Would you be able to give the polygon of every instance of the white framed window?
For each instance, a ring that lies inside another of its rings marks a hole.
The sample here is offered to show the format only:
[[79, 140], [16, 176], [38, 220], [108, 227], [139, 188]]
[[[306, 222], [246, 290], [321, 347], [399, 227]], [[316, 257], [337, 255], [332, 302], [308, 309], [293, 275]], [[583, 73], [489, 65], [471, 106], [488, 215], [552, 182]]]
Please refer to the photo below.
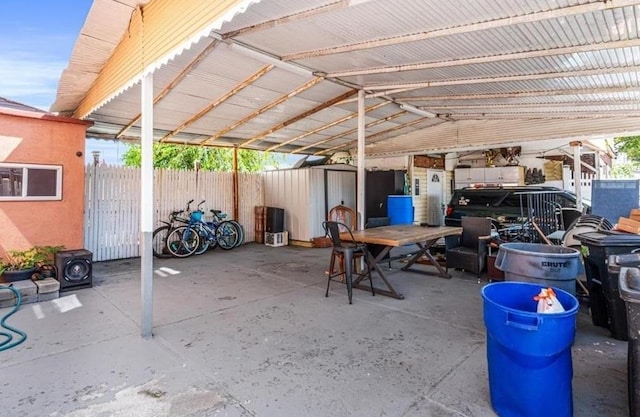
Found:
[[62, 166], [58, 165], [45, 165], [10, 163], [4, 163], [0, 162], [0, 201], [55, 200], [62, 200]]

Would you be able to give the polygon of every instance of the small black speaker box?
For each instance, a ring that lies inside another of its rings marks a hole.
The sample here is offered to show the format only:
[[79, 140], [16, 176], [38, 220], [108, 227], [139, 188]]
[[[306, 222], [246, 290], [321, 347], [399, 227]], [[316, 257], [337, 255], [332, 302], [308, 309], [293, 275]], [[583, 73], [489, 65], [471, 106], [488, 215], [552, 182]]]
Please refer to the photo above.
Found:
[[76, 250], [68, 250], [57, 252], [55, 256], [55, 264], [57, 272], [56, 276], [60, 283], [60, 292], [69, 290], [92, 287], [92, 252], [84, 249], [78, 249]]
[[267, 207], [267, 213], [266, 232], [273, 233], [280, 233], [284, 231], [284, 209], [280, 208], [272, 207]]

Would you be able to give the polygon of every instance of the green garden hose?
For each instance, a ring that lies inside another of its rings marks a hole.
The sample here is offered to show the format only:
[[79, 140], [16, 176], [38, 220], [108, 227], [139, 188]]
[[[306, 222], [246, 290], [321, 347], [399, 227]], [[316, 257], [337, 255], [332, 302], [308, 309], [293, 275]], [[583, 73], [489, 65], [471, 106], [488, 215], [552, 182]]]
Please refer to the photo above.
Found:
[[[0, 327], [9, 331], [10, 332], [0, 331], [0, 335], [6, 338], [4, 341], [0, 342], [0, 351], [7, 350], [16, 346], [25, 341], [27, 337], [26, 333], [18, 329], [12, 327], [6, 324], [6, 320], [18, 310], [21, 304], [21, 293], [10, 284], [9, 286], [4, 286], [0, 285], [0, 290], [7, 289], [11, 290], [15, 294], [16, 300], [16, 304], [11, 311], [5, 315], [0, 320]], [[14, 336], [11, 332], [15, 333], [20, 336], [20, 339], [14, 341]]]

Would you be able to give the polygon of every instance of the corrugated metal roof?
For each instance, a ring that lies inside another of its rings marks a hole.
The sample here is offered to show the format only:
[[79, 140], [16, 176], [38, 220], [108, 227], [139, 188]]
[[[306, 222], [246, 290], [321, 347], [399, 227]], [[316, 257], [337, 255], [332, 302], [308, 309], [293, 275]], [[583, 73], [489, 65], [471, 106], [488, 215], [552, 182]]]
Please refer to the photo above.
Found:
[[[639, 34], [640, 0], [515, 0], [503, 3], [490, 0], [396, 0], [273, 0], [242, 3], [249, 6], [214, 31], [193, 43], [154, 72], [156, 102], [154, 108], [156, 136], [163, 141], [308, 153], [321, 153], [353, 147], [357, 134], [355, 90], [366, 90], [366, 132], [369, 154], [414, 153], [438, 148], [443, 142], [463, 146], [495, 141], [539, 140], [542, 133], [557, 139], [559, 131], [571, 138], [570, 127], [583, 136], [640, 132], [640, 38]], [[76, 109], [125, 33], [137, 1], [95, 0], [70, 62], [61, 79], [55, 109]], [[114, 85], [114, 100], [94, 104], [97, 108], [87, 117], [98, 122], [88, 132], [104, 137], [134, 137], [139, 134], [140, 86], [126, 89]], [[475, 135], [473, 127], [495, 126], [501, 119], [506, 126], [514, 126], [493, 137]], [[168, 15], [176, 4], [160, 0], [150, 0], [143, 8], [161, 7]], [[434, 119], [400, 109], [403, 102], [438, 116]], [[472, 138], [459, 138], [461, 125]], [[548, 128], [564, 120], [557, 132]], [[389, 148], [381, 146], [386, 140], [394, 144]]]
[[16, 110], [25, 111], [30, 112], [45, 113], [43, 110], [30, 106], [14, 101], [1, 97], [0, 98], [0, 108]]

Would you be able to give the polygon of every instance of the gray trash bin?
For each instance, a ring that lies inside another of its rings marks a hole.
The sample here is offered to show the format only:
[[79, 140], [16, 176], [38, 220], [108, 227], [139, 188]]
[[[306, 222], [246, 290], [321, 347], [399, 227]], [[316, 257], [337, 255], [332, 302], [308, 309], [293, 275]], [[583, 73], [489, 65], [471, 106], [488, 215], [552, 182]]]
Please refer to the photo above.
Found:
[[637, 416], [640, 412], [640, 307], [640, 269], [631, 267], [621, 267], [619, 274], [619, 287], [620, 297], [625, 301], [627, 318], [628, 332], [627, 378], [628, 386], [628, 401], [630, 416]]
[[580, 253], [577, 249], [544, 244], [512, 242], [514, 243], [501, 243], [496, 261], [496, 267], [505, 272], [505, 281], [511, 281], [528, 282], [546, 286], [559, 288], [566, 291], [575, 296], [576, 288], [576, 279], [580, 270]]

